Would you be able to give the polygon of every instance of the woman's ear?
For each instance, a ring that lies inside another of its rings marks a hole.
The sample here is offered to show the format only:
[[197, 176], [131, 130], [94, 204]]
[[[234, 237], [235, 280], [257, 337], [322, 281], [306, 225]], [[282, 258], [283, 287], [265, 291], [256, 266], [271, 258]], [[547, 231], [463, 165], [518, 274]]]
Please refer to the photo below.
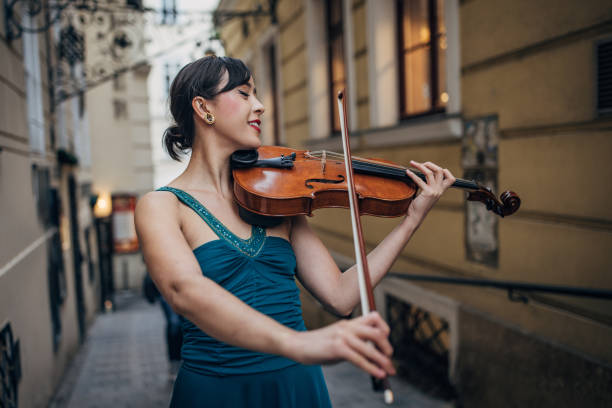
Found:
[[209, 112], [207, 108], [206, 101], [205, 99], [199, 96], [196, 97], [192, 99], [192, 107], [194, 111], [200, 118], [204, 118], [205, 117], [207, 112]]

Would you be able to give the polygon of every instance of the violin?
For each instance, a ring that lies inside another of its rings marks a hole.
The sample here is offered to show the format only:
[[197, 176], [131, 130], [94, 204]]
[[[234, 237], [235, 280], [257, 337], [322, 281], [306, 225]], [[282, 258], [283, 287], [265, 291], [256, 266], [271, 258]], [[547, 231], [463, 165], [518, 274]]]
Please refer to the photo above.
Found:
[[[241, 150], [234, 153], [230, 159], [234, 180], [234, 195], [239, 207], [240, 216], [248, 223], [269, 227], [280, 224], [285, 216], [310, 215], [318, 208], [349, 208], [349, 203], [344, 156], [335, 152], [298, 150], [279, 146], [263, 146], [256, 150]], [[406, 173], [407, 168], [386, 160], [352, 157], [351, 162], [355, 177], [355, 187], [358, 200], [359, 214], [383, 217], [396, 217], [405, 215], [412, 200], [416, 195], [418, 187]], [[505, 191], [498, 200], [489, 188], [474, 181], [457, 179], [452, 187], [469, 190], [467, 200], [481, 202], [491, 211], [501, 217], [515, 213], [520, 206], [521, 201], [518, 195], [511, 191]], [[422, 179], [426, 181], [425, 175], [415, 170], [410, 170]]]

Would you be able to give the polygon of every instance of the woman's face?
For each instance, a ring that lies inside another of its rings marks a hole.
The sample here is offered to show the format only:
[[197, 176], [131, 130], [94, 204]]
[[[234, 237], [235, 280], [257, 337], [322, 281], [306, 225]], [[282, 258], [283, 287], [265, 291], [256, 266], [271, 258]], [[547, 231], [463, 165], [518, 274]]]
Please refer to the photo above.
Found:
[[[261, 145], [260, 137], [261, 129], [261, 122], [260, 118], [264, 111], [263, 104], [257, 99], [255, 86], [252, 76], [247, 83], [239, 86], [226, 92], [219, 94], [212, 100], [206, 102], [210, 112], [215, 116], [215, 130], [230, 141], [236, 143], [236, 147], [241, 149], [256, 148]], [[222, 88], [227, 82], [227, 72], [221, 84]]]

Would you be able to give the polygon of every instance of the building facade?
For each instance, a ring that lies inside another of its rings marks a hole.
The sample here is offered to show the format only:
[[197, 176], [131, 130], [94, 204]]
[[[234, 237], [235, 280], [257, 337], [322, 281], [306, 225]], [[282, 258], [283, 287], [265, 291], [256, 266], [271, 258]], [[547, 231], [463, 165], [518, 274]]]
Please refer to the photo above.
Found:
[[[154, 172], [150, 136], [150, 123], [149, 100], [147, 83], [151, 65], [144, 64], [138, 68], [119, 75], [115, 78], [90, 90], [86, 93], [92, 137], [92, 159], [93, 193], [101, 197], [110, 197], [113, 211], [111, 218], [114, 241], [114, 251], [112, 263], [112, 273], [113, 289], [120, 290], [140, 289], [146, 272], [144, 262], [138, 248], [133, 217], [135, 203], [138, 197], [153, 189], [153, 178]], [[118, 202], [128, 200], [128, 209], [118, 216], [117, 211]], [[127, 246], [125, 250], [117, 245], [117, 241], [125, 241]]]
[[[612, 8], [606, 1], [583, 2], [447, 0], [380, 1], [370, 0], [284, 0], [264, 3], [274, 7], [277, 24], [269, 16], [228, 19], [217, 27], [228, 55], [241, 58], [252, 68], [265, 107], [262, 142], [312, 150], [341, 150], [334, 93], [346, 86], [353, 155], [380, 158], [407, 165], [409, 160], [432, 161], [450, 169], [458, 177], [476, 180], [498, 192], [511, 189], [523, 199], [518, 213], [500, 220], [477, 203], [466, 203], [464, 192], [453, 188], [444, 195], [394, 264], [392, 271], [405, 277], [387, 277], [377, 288], [379, 308], [391, 325], [397, 363], [404, 376], [432, 393], [468, 406], [605, 406], [611, 402], [612, 320], [610, 301], [581, 296], [562, 296], [538, 291], [518, 293], [475, 286], [476, 279], [606, 289], [612, 288], [610, 275], [612, 238], [611, 184], [600, 180], [612, 172], [607, 153], [612, 150], [609, 85]], [[344, 209], [318, 210], [310, 222], [341, 267], [352, 265], [353, 253], [349, 214]], [[362, 218], [367, 245], [372, 249], [397, 223], [398, 219]], [[312, 328], [333, 319], [304, 294], [305, 317]], [[404, 279], [413, 275], [468, 279], [473, 284], [462, 286]], [[218, 10], [248, 11], [256, 9], [256, 2], [221, 0]]]
[[[112, 229], [105, 229], [105, 236], [100, 239], [99, 220], [94, 212], [95, 198], [104, 193], [136, 196], [151, 189], [153, 184], [148, 122], [147, 66], [138, 66], [117, 79], [92, 88], [84, 86], [89, 74], [88, 65], [97, 55], [86, 55], [87, 27], [73, 27], [77, 20], [57, 18], [50, 23], [45, 13], [55, 13], [53, 2], [43, 2], [40, 9], [27, 2], [12, 2], [0, 8], [0, 96], [1, 100], [0, 139], [0, 352], [2, 403], [7, 406], [40, 407], [47, 405], [74, 355], [86, 337], [88, 327], [103, 306], [105, 297], [116, 288], [140, 286], [145, 269], [138, 253], [115, 255], [112, 268]], [[119, 222], [106, 213], [108, 224], [129, 230], [129, 212]], [[111, 288], [103, 277], [102, 269], [117, 273]], [[21, 29], [25, 27], [40, 27], [36, 32]], [[61, 10], [67, 15], [75, 11], [69, 7]], [[33, 12], [26, 12], [30, 4]]]
[[[0, 86], [2, 118], [0, 122], [0, 305], [0, 324], [2, 347], [2, 391], [8, 405], [13, 400], [23, 407], [45, 407], [70, 360], [85, 337], [87, 328], [98, 310], [99, 292], [96, 239], [90, 200], [92, 181], [89, 130], [85, 112], [81, 109], [82, 95], [59, 100], [54, 97], [52, 79], [57, 57], [50, 45], [57, 41], [59, 34], [57, 25], [42, 33], [18, 32], [9, 20], [4, 7], [0, 11], [0, 47], [1, 51]], [[24, 12], [21, 23], [30, 27], [34, 18]]]

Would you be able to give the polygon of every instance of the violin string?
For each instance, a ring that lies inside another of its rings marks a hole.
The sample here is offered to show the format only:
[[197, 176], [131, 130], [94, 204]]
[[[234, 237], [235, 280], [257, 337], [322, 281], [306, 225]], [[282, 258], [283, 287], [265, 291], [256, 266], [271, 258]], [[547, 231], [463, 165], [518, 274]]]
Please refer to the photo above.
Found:
[[[407, 168], [401, 166], [384, 163], [369, 159], [365, 159], [353, 156], [352, 160], [354, 168], [356, 163], [361, 166], [357, 166], [358, 169], [369, 170], [371, 169], [385, 172], [389, 175], [403, 177]], [[338, 153], [326, 151], [315, 151], [310, 153], [312, 156], [320, 159], [321, 155], [325, 152], [327, 159], [332, 158], [344, 162], [344, 157]]]
[[[402, 166], [379, 162], [371, 159], [366, 159], [354, 156], [352, 159], [354, 169], [368, 171], [400, 178], [405, 178], [409, 177], [405, 173], [408, 168]], [[461, 179], [456, 179], [453, 187], [469, 189], [480, 189], [479, 185], [473, 181]], [[344, 156], [335, 152], [325, 151], [326, 157], [329, 158], [333, 158], [344, 162]], [[425, 180], [425, 176], [420, 171], [409, 170], [414, 172], [418, 176], [424, 180]], [[313, 157], [320, 157], [323, 151], [310, 152]]]

